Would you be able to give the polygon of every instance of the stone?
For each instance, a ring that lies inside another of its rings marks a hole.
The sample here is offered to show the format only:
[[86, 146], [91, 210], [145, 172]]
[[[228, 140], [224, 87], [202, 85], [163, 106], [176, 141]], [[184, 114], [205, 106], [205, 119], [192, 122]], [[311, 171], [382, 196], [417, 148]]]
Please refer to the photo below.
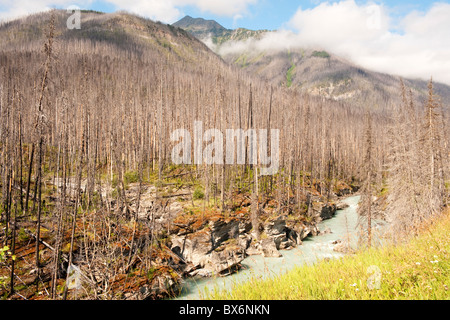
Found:
[[279, 248], [279, 250], [289, 250], [295, 247], [296, 244], [291, 240], [287, 239], [289, 240], [283, 241], [281, 242]]
[[247, 248], [246, 253], [248, 256], [259, 255], [261, 254], [261, 252], [259, 248], [259, 244], [252, 244]]
[[260, 251], [263, 257], [282, 257], [281, 253], [277, 250], [276, 245], [273, 239], [269, 238], [267, 239], [261, 240], [260, 245]]
[[197, 233], [184, 236], [172, 236], [171, 241], [172, 243], [171, 250], [175, 253], [186, 262], [191, 264], [195, 267], [203, 267], [205, 263], [204, 261], [206, 256], [212, 251], [211, 238], [211, 234], [208, 232], [197, 232]]
[[349, 207], [349, 205], [343, 202], [339, 201], [336, 205], [336, 210], [343, 210]]
[[337, 190], [339, 191], [335, 194], [340, 197], [348, 195], [350, 195], [353, 191], [354, 193], [353, 188], [347, 186], [343, 187], [339, 190]]
[[227, 275], [232, 273], [239, 269], [241, 263], [245, 256], [245, 253], [243, 249], [237, 246], [233, 245], [227, 246], [225, 244], [224, 248], [219, 248], [223, 251], [213, 251], [205, 256], [202, 262], [202, 268], [193, 271], [188, 275], [192, 276], [209, 277], [216, 275]]
[[287, 234], [286, 233], [286, 221], [281, 215], [274, 220], [267, 223], [264, 226], [265, 233], [270, 236], [271, 235]]
[[330, 228], [328, 227], [324, 229], [325, 230], [320, 231], [320, 235], [322, 235], [331, 234], [332, 232]]
[[321, 210], [320, 212], [320, 216], [322, 220], [327, 220], [333, 218], [335, 214], [337, 209], [335, 204], [326, 204], [324, 205], [323, 205]]
[[221, 219], [216, 221], [210, 222], [211, 238], [213, 242], [213, 247], [218, 247], [220, 244], [229, 239], [236, 238], [239, 236], [239, 232], [240, 226], [239, 221], [234, 220], [227, 222]]
[[317, 225], [313, 225], [312, 227], [311, 225], [311, 235], [314, 236], [318, 236], [320, 233], [320, 231]]
[[244, 235], [240, 235], [238, 239], [238, 244], [243, 250], [247, 250], [248, 249], [250, 245], [252, 240], [250, 236]]
[[298, 225], [291, 226], [291, 227], [287, 232], [287, 239], [288, 239], [292, 241], [298, 245], [301, 245], [303, 240], [308, 237], [311, 233], [311, 229], [307, 226], [303, 224], [296, 224]]
[[299, 233], [298, 231], [300, 241], [302, 241], [308, 237], [311, 233], [311, 229], [308, 226], [304, 225], [301, 229]]
[[209, 260], [205, 269], [212, 270], [215, 274], [219, 274], [233, 270], [241, 263], [245, 256], [244, 252], [241, 248], [235, 247], [233, 248], [226, 248], [224, 251], [218, 252], [213, 251], [210, 255], [210, 260]]
[[285, 232], [284, 234], [279, 234], [270, 238], [274, 239], [273, 240], [275, 244], [277, 249], [281, 249], [280, 248], [281, 243], [286, 241], [287, 239]]
[[196, 276], [208, 278], [206, 277], [212, 277], [213, 274], [211, 270], [203, 269], [199, 269], [194, 271], [188, 274], [192, 277]]
[[348, 254], [354, 253], [354, 251], [349, 245], [347, 241], [338, 240], [332, 243], [334, 244], [333, 251], [341, 253]]
[[[198, 269], [187, 274], [194, 276], [199, 276], [208, 277], [215, 274], [228, 273], [236, 269], [245, 257], [245, 250], [251, 240], [246, 237], [239, 238], [238, 233], [239, 225], [236, 220], [228, 223], [222, 220], [218, 220], [210, 224], [210, 228], [185, 236], [173, 236], [171, 240], [172, 243], [171, 250], [175, 253], [187, 263], [192, 265], [191, 269]], [[234, 234], [237, 238], [231, 238]]]

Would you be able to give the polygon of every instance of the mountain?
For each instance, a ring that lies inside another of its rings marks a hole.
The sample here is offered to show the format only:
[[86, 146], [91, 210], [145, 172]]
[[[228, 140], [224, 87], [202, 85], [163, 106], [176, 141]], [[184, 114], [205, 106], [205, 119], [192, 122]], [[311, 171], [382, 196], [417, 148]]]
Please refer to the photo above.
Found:
[[[369, 103], [375, 108], [398, 102], [399, 97], [400, 77], [372, 71], [357, 65], [348, 60], [321, 49], [293, 48], [289, 50], [274, 47], [258, 46], [258, 42], [272, 31], [262, 30], [255, 31], [243, 29], [228, 30], [211, 20], [195, 19], [188, 17], [174, 24], [190, 32], [200, 40], [204, 42], [227, 62], [236, 65], [250, 74], [259, 77], [276, 85], [303, 90], [314, 95], [337, 101], [349, 101], [358, 105], [365, 105]], [[423, 101], [427, 94], [427, 81], [412, 79], [404, 79], [405, 85], [411, 89], [416, 99]], [[450, 104], [450, 86], [443, 84], [435, 83], [435, 90], [445, 104]], [[217, 28], [209, 29], [210, 25], [219, 26], [220, 32], [216, 32]], [[201, 28], [201, 32], [193, 31], [194, 27]]]
[[183, 29], [202, 41], [209, 39], [216, 45], [220, 45], [230, 41], [241, 41], [249, 39], [259, 39], [270, 30], [251, 30], [243, 28], [239, 28], [234, 30], [225, 28], [214, 20], [206, 20], [202, 18], [194, 18], [187, 16], [172, 25], [176, 27]]
[[[193, 64], [200, 61], [212, 61], [212, 63], [224, 63], [221, 59], [211, 52], [205, 44], [187, 32], [182, 29], [143, 18], [123, 12], [111, 13], [104, 13], [93, 11], [81, 11], [81, 29], [68, 29], [66, 23], [69, 16], [64, 10], [53, 10], [55, 21], [55, 35], [57, 39], [57, 45], [66, 51], [64, 45], [73, 45], [77, 43], [91, 44], [96, 47], [98, 52], [106, 50], [106, 47], [113, 47], [121, 52], [127, 52], [134, 55], [151, 57], [156, 60], [163, 59], [169, 55], [175, 61]], [[41, 50], [50, 19], [50, 13], [37, 13], [24, 18], [11, 21], [0, 25], [0, 39], [3, 51], [14, 51]], [[109, 56], [115, 56], [110, 51]], [[74, 53], [79, 52], [75, 49]]]
[[196, 37], [200, 39], [206, 38], [210, 35], [216, 37], [220, 37], [227, 33], [231, 31], [225, 28], [215, 21], [213, 20], [206, 20], [202, 18], [193, 18], [189, 16], [184, 17], [184, 18], [173, 24], [173, 26], [183, 29], [187, 31]]
[[[197, 38], [182, 29], [122, 12], [106, 14], [84, 10], [81, 15], [81, 29], [68, 30], [66, 23], [70, 15], [60, 9], [0, 24], [0, 193], [2, 200], [0, 243], [11, 243], [11, 256], [18, 254], [18, 259], [0, 259], [0, 278], [12, 278], [0, 284], [0, 296], [10, 299], [159, 299], [172, 298], [182, 292], [183, 276], [225, 276], [239, 269], [239, 264], [247, 254], [279, 255], [278, 250], [300, 245], [306, 236], [321, 234], [319, 222], [334, 215], [338, 205], [337, 198], [356, 191], [371, 171], [377, 174], [375, 193], [384, 199], [388, 190], [407, 190], [393, 208], [404, 207], [401, 217], [410, 217], [408, 210], [416, 210], [408, 194], [417, 190], [420, 208], [430, 212], [429, 171], [441, 180], [447, 173], [448, 121], [429, 112], [428, 130], [420, 130], [412, 112], [408, 112], [406, 124], [392, 128], [396, 112], [380, 102], [381, 111], [365, 118], [366, 108], [386, 93], [385, 100], [392, 101], [398, 96], [396, 78], [369, 72], [329, 53], [318, 50], [254, 50], [244, 44], [252, 39], [253, 32], [241, 31], [241, 52], [221, 54], [234, 63], [228, 63]], [[321, 79], [330, 79], [316, 97], [303, 93], [302, 88], [312, 93]], [[339, 101], [328, 95], [341, 94], [360, 91]], [[80, 282], [84, 290], [72, 290], [63, 284]], [[390, 155], [407, 160], [391, 166]], [[69, 261], [80, 271], [65, 271], [68, 264], [58, 262]], [[442, 198], [442, 181], [436, 179], [436, 189]], [[413, 177], [414, 185], [403, 184], [403, 177]], [[386, 173], [395, 171], [403, 175], [388, 179]], [[216, 43], [227, 37], [225, 33], [216, 36]], [[228, 40], [217, 46], [222, 48], [234, 42]], [[337, 88], [330, 88], [329, 83], [343, 83]], [[429, 155], [438, 160], [428, 166]], [[37, 279], [41, 290], [34, 290]], [[281, 222], [286, 225], [278, 231]]]
[[[257, 75], [277, 85], [304, 90], [313, 95], [337, 101], [350, 101], [358, 105], [372, 104], [372, 108], [378, 108], [395, 102], [399, 99], [400, 77], [373, 71], [363, 68], [345, 59], [322, 50], [302, 49], [280, 50], [259, 50], [252, 48], [239, 52], [221, 54], [223, 59], [238, 66], [252, 75]], [[412, 79], [403, 79], [406, 86], [411, 89], [416, 99], [422, 101], [428, 96], [427, 81]], [[450, 86], [435, 82], [434, 89], [445, 104], [450, 104]]]

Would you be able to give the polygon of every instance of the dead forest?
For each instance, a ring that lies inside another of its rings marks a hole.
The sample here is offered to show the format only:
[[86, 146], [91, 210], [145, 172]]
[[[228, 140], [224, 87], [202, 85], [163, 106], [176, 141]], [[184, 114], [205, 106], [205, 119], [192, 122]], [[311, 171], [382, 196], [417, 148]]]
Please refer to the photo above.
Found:
[[[398, 83], [398, 96], [373, 109], [369, 97], [366, 105], [356, 105], [310, 96], [296, 89], [279, 86], [254, 77], [226, 63], [197, 40], [180, 29], [123, 13], [105, 15], [89, 12], [84, 13], [84, 27], [78, 32], [65, 29], [65, 11], [52, 11], [0, 25], [0, 214], [0, 249], [4, 247], [1, 258], [0, 293], [6, 299], [124, 299], [123, 293], [143, 292], [139, 288], [148, 288], [145, 298], [159, 298], [176, 293], [174, 288], [184, 273], [175, 267], [181, 258], [171, 250], [171, 236], [204, 229], [211, 221], [249, 220], [255, 238], [261, 237], [263, 221], [284, 214], [297, 222], [312, 223], [312, 202], [332, 203], [341, 195], [359, 190], [362, 196], [360, 212], [365, 244], [371, 244], [370, 218], [381, 215], [393, 225], [394, 238], [398, 240], [422, 221], [438, 216], [449, 200], [449, 108], [440, 103], [430, 81], [427, 101], [417, 101], [412, 90]], [[258, 167], [248, 163], [241, 165], [176, 165], [171, 162], [171, 132], [181, 128], [193, 132], [194, 121], [202, 121], [205, 129], [280, 129], [279, 172], [272, 176], [258, 176]], [[83, 290], [73, 290], [67, 284], [69, 265], [78, 265], [82, 271]]]

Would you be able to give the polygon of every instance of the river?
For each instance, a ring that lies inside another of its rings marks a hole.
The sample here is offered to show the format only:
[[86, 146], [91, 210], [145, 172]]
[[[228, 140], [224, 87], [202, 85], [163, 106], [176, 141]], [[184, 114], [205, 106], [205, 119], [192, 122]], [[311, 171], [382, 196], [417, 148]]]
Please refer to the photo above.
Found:
[[198, 278], [188, 278], [183, 285], [182, 294], [175, 299], [188, 300], [196, 300], [201, 299], [201, 295], [210, 290], [216, 290], [231, 289], [233, 285], [247, 281], [253, 277], [259, 277], [263, 278], [272, 276], [282, 274], [298, 266], [305, 264], [311, 264], [319, 260], [326, 258], [335, 258], [344, 256], [344, 254], [333, 251], [333, 247], [332, 242], [336, 240], [350, 240], [350, 243], [355, 243], [357, 238], [356, 234], [356, 230], [358, 215], [356, 211], [360, 196], [352, 196], [341, 201], [349, 205], [349, 207], [343, 210], [338, 210], [332, 219], [323, 221], [319, 225], [319, 229], [324, 230], [330, 228], [332, 233], [311, 237], [304, 239], [303, 244], [293, 249], [280, 251], [283, 257], [279, 258], [267, 258], [260, 256], [250, 256], [242, 261], [242, 270], [226, 277]]

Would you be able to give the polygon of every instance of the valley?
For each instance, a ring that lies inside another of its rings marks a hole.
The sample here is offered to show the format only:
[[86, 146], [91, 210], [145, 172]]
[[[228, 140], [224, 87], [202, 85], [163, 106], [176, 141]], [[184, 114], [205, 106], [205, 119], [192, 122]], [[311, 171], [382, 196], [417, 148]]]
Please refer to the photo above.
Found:
[[[257, 43], [276, 31], [224, 28], [215, 21], [186, 17], [173, 26], [124, 12], [107, 13], [85, 10], [81, 12], [81, 29], [67, 29], [65, 10], [50, 10], [0, 24], [0, 200], [0, 296], [10, 300], [136, 300], [177, 298], [189, 281], [207, 281], [245, 274], [245, 259], [280, 261], [286, 256], [336, 232], [333, 247], [343, 255], [377, 246], [371, 222], [379, 218], [393, 228], [388, 236], [400, 242], [419, 231], [424, 221], [441, 219], [449, 200], [449, 111], [450, 87], [443, 84], [407, 79], [366, 70], [325, 50], [303, 48], [260, 50]], [[350, 196], [355, 234], [359, 234], [357, 247], [350, 250], [339, 214]], [[339, 231], [324, 227], [335, 222]]]

